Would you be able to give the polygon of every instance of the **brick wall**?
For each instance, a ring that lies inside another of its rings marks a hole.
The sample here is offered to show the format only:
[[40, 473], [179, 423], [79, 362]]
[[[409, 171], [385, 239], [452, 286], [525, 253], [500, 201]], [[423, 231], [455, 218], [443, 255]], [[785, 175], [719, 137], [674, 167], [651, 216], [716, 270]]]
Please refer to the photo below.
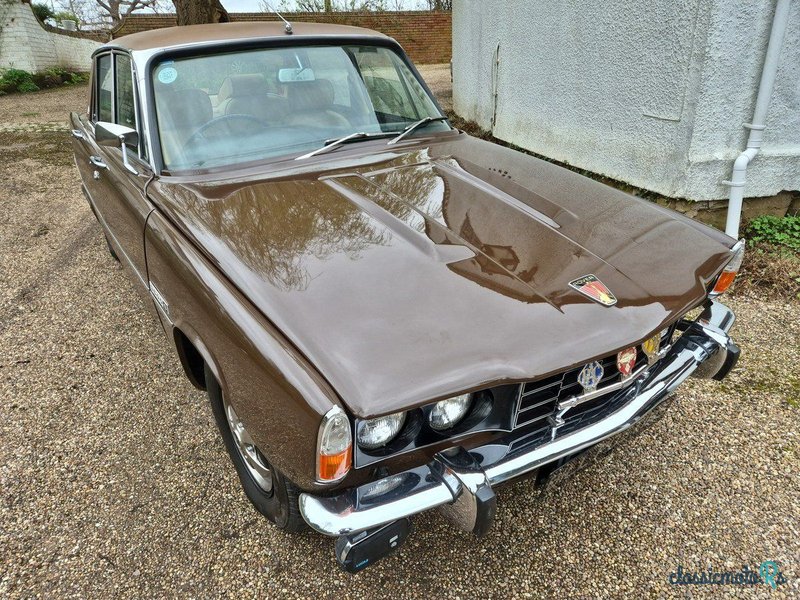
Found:
[[[399, 42], [414, 62], [419, 64], [446, 63], [451, 60], [451, 12], [407, 11], [406, 12], [354, 13], [345, 12], [329, 13], [288, 13], [284, 15], [289, 21], [331, 23], [363, 27], [381, 32], [393, 38]], [[113, 34], [116, 38], [132, 33], [154, 29], [176, 26], [176, 18], [174, 14], [149, 15], [145, 14], [135, 14], [128, 17], [124, 24]], [[274, 16], [268, 13], [230, 13], [231, 21], [267, 21], [276, 20]]]

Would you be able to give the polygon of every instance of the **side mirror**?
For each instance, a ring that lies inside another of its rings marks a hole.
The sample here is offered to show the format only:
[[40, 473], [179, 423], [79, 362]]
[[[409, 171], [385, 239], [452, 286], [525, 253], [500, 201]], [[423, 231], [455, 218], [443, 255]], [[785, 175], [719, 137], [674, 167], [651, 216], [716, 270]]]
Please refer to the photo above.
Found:
[[95, 125], [95, 140], [100, 145], [121, 148], [123, 163], [126, 169], [134, 174], [138, 174], [137, 170], [128, 162], [127, 145], [138, 146], [139, 140], [139, 136], [136, 130], [117, 124], [106, 122], [97, 122]]

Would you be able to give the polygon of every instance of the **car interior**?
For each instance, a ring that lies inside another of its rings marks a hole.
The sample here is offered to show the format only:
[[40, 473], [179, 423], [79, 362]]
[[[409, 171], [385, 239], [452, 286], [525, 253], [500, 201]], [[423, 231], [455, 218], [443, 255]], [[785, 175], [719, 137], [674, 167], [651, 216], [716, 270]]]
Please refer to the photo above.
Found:
[[198, 166], [219, 162], [227, 156], [267, 155], [303, 145], [318, 144], [357, 131], [379, 132], [401, 130], [405, 124], [438, 112], [425, 91], [392, 51], [373, 47], [352, 49], [323, 47], [319, 48], [269, 50], [168, 61], [156, 68], [154, 80], [159, 128], [165, 165]]

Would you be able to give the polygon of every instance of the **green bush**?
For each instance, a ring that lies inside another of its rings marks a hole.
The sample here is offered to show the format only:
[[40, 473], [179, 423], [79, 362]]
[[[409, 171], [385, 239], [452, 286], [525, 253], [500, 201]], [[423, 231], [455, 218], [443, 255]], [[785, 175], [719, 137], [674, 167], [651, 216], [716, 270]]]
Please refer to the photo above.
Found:
[[8, 69], [0, 72], [0, 93], [18, 92], [22, 93], [38, 91], [43, 88], [50, 88], [62, 85], [75, 85], [84, 83], [89, 80], [89, 74], [72, 72], [62, 67], [53, 67], [41, 72], [32, 73], [19, 69]]
[[768, 215], [764, 215], [752, 219], [748, 224], [745, 235], [751, 244], [764, 243], [789, 249], [800, 253], [800, 215], [779, 217]]
[[16, 88], [18, 92], [23, 93], [27, 93], [32, 92], [39, 91], [40, 88], [32, 81], [27, 81], [19, 84]]
[[3, 71], [0, 77], [0, 88], [6, 91], [29, 92], [40, 90], [33, 80], [32, 74], [24, 70], [11, 68]]
[[75, 22], [78, 29], [80, 29], [80, 22], [79, 18], [72, 13], [68, 11], [62, 11], [56, 12], [53, 16], [54, 20], [55, 20], [59, 23], [66, 20], [70, 20]]
[[70, 73], [68, 79], [63, 82], [71, 85], [80, 84], [88, 82], [89, 78], [89, 73]]

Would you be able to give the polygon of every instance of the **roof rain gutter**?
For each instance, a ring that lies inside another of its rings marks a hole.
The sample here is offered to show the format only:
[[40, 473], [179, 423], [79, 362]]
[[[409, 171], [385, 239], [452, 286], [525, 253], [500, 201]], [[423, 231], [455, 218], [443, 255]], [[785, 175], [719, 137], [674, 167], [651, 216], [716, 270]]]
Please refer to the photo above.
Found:
[[752, 122], [744, 125], [749, 131], [746, 148], [740, 153], [734, 163], [731, 180], [722, 182], [730, 187], [729, 200], [725, 231], [729, 236], [738, 239], [747, 167], [758, 153], [762, 143], [768, 106], [772, 95], [778, 67], [781, 48], [788, 22], [788, 16], [791, 0], [777, 0], [777, 2], [759, 86]]

